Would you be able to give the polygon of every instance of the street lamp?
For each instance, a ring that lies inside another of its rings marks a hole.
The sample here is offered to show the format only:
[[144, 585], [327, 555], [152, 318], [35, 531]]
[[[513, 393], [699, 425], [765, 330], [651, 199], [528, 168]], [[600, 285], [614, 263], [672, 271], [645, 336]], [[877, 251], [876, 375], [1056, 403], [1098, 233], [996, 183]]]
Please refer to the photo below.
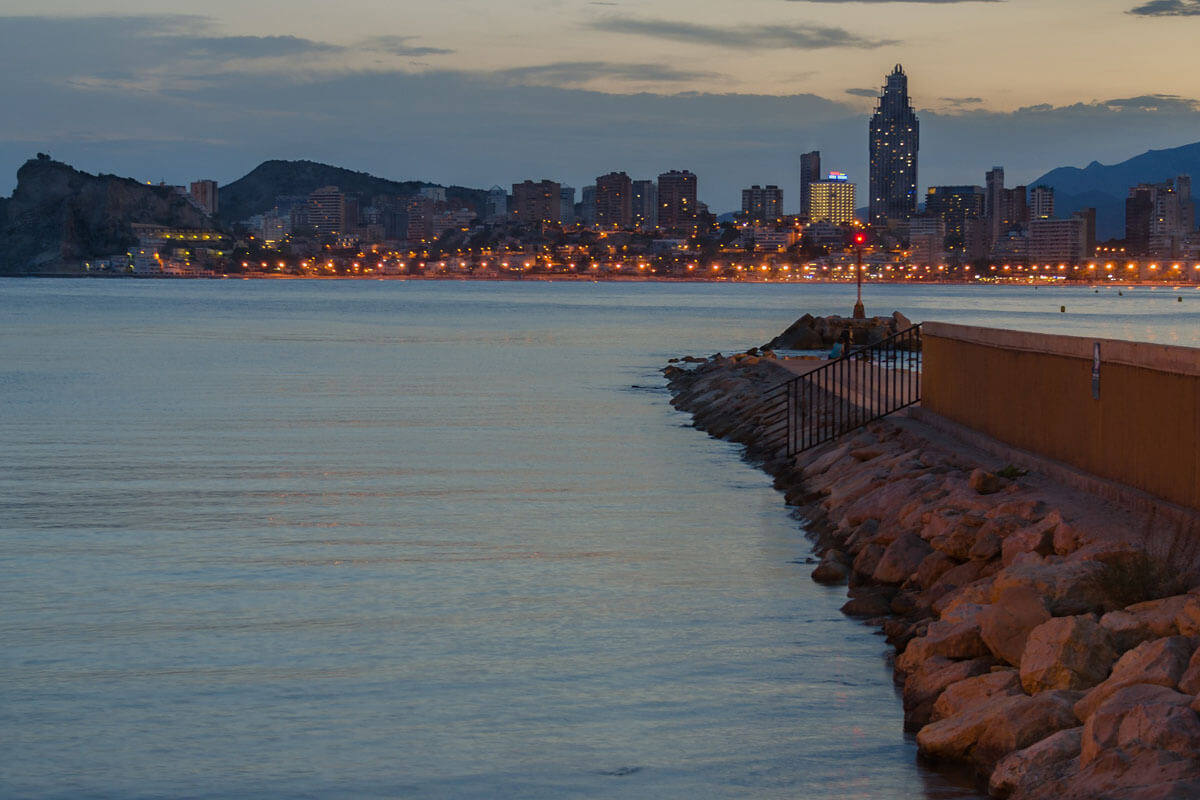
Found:
[[865, 319], [865, 311], [862, 299], [862, 250], [867, 238], [866, 234], [862, 232], [854, 233], [853, 238], [857, 254], [856, 265], [857, 289], [857, 300], [853, 310], [853, 319]]

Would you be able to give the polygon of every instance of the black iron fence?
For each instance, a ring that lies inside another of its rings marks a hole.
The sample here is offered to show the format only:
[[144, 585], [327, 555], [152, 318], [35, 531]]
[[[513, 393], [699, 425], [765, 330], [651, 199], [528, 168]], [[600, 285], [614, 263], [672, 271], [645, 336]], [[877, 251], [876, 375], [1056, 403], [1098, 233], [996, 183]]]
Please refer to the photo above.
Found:
[[877, 343], [851, 349], [840, 358], [826, 362], [810, 371], [774, 388], [764, 398], [764, 412], [761, 420], [767, 441], [791, 456], [862, 427], [871, 422], [920, 401], [922, 354], [920, 325], [915, 325]]

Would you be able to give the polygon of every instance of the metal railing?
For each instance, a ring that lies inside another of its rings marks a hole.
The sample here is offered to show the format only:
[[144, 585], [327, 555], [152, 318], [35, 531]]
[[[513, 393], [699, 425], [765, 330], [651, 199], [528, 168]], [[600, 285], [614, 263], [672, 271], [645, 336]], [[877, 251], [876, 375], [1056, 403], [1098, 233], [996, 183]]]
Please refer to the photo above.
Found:
[[915, 325], [877, 343], [849, 350], [843, 357], [833, 360], [772, 389], [764, 397], [764, 411], [760, 421], [764, 431], [764, 438], [776, 451], [785, 448], [790, 457], [921, 401], [921, 325]]

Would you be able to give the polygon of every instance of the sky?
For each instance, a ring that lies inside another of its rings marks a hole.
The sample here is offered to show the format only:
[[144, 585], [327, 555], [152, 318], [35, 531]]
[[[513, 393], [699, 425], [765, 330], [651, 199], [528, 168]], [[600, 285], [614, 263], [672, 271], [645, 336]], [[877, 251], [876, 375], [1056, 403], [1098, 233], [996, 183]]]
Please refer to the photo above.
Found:
[[902, 63], [921, 122], [920, 184], [982, 183], [986, 169], [1002, 164], [1011, 185], [1027, 182], [1055, 167], [1117, 162], [1145, 151], [1199, 142], [1200, 0], [742, 0], [735, 4], [705, 0], [351, 0], [311, 5], [262, 0], [208, 0], [204, 4], [140, 0], [5, 0], [0, 19], [0, 195], [12, 192], [18, 166], [41, 151], [84, 170], [180, 184], [203, 177], [229, 183], [268, 159], [311, 159], [391, 178], [485, 187], [547, 177], [578, 188], [615, 169], [640, 180], [674, 168], [696, 172], [700, 198], [719, 214], [739, 207], [741, 187], [775, 183], [784, 189], [785, 210], [796, 209], [799, 153], [820, 149], [824, 169], [848, 172], [866, 203], [867, 122], [887, 72]]

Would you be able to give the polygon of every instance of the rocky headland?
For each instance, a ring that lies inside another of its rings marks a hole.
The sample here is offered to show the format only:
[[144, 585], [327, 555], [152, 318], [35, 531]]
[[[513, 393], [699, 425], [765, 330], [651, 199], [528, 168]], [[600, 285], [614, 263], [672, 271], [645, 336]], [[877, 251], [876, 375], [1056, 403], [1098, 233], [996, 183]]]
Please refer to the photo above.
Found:
[[81, 260], [123, 253], [138, 243], [131, 225], [141, 223], [188, 229], [213, 228], [212, 220], [170, 187], [146, 185], [131, 179], [108, 175], [90, 175], [41, 154], [25, 163], [17, 172], [18, 184], [11, 198], [0, 200], [0, 274], [79, 274]]
[[848, 585], [849, 599], [842, 610], [880, 628], [895, 649], [894, 666], [908, 725], [925, 759], [972, 765], [995, 798], [1072, 800], [1099, 798], [1200, 798], [1200, 577], [1194, 533], [1156, 524], [1155, 518], [1006, 465], [902, 414], [789, 459], [764, 432], [764, 393], [795, 375], [771, 353], [719, 355], [664, 369], [676, 408], [692, 413], [696, 428], [745, 445], [747, 456], [770, 472], [814, 543], [814, 580]]

